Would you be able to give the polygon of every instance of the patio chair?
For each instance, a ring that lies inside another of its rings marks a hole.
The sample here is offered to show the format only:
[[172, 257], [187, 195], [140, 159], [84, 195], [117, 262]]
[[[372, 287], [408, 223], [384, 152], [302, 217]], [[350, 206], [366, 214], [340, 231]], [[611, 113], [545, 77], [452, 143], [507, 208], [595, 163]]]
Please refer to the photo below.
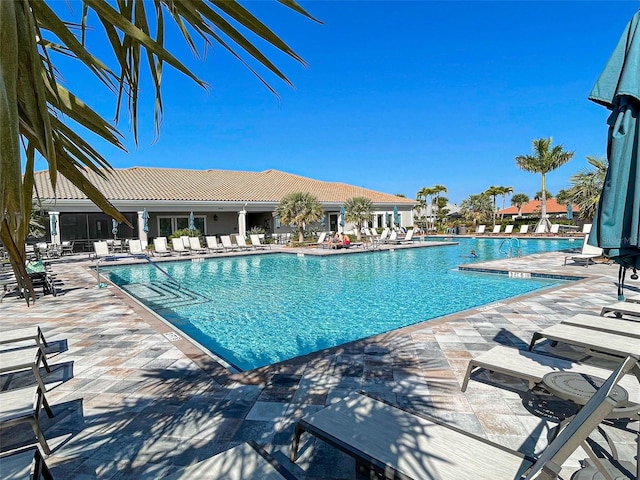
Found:
[[[632, 300], [625, 301], [617, 302], [613, 303], [602, 308], [600, 315], [604, 316], [609, 313], [613, 313], [616, 317], [620, 318], [624, 316], [640, 317], [640, 304]], [[634, 319], [625, 319], [631, 321], [640, 321], [640, 319], [636, 318]]]
[[32, 340], [35, 342], [38, 347], [47, 347], [48, 344], [39, 325], [35, 325], [37, 326], [0, 330], [0, 344], [7, 344], [20, 342], [24, 342]]
[[189, 247], [192, 252], [204, 254], [205, 253], [207, 253], [207, 249], [203, 247], [202, 246], [198, 237], [188, 237], [189, 239]]
[[42, 479], [47, 480], [53, 480], [53, 477], [45, 461], [37, 447], [27, 447], [0, 454], [1, 473], [5, 479], [16, 480], [21, 479], [38, 480]]
[[210, 253], [214, 253], [221, 252], [225, 249], [220, 245], [218, 244], [217, 239], [215, 236], [206, 236], [205, 239], [207, 247], [207, 249]]
[[248, 250], [252, 247], [246, 243], [246, 239], [243, 235], [237, 234], [239, 235], [235, 235], [236, 244], [240, 250]]
[[239, 445], [195, 464], [185, 467], [174, 473], [163, 477], [166, 480], [184, 480], [199, 479], [250, 480], [296, 480], [294, 476], [279, 464], [265, 451], [254, 442], [250, 441]]
[[585, 223], [582, 228], [581, 233], [586, 235], [591, 233], [592, 224], [587, 224]]
[[145, 253], [142, 247], [142, 243], [139, 239], [137, 240], [130, 240], [129, 243], [129, 253], [133, 255], [141, 255]]
[[557, 235], [559, 234], [560, 224], [552, 224], [549, 232], [552, 235]]
[[237, 244], [233, 244], [229, 235], [223, 235], [220, 237], [222, 244], [222, 245], [225, 251], [237, 251], [239, 250], [239, 246]]
[[478, 225], [476, 229], [476, 234], [484, 234], [485, 232], [486, 226], [484, 225]]
[[158, 237], [154, 239], [154, 255], [163, 256], [170, 256], [171, 252], [167, 246], [167, 241], [166, 237]]
[[93, 243], [94, 251], [90, 256], [96, 259], [104, 258], [111, 255], [107, 241], [98, 241]]
[[[562, 324], [572, 325], [595, 330], [634, 337], [640, 339], [640, 322], [629, 321], [629, 320], [610, 317], [603, 318], [602, 316], [582, 314], [578, 314], [561, 321]], [[640, 341], [638, 349], [640, 353]]]
[[43, 392], [47, 390], [39, 370], [41, 363], [49, 374], [51, 370], [46, 359], [46, 355], [42, 346], [34, 346], [32, 347], [23, 347], [0, 350], [0, 373], [7, 372], [15, 372], [27, 369], [31, 370], [37, 382], [41, 387]]
[[290, 456], [291, 462], [296, 460], [301, 434], [307, 432], [371, 466], [372, 472], [379, 472], [388, 478], [401, 478], [451, 480], [467, 479], [482, 480], [532, 478], [557, 479], [560, 468], [580, 445], [592, 456], [593, 451], [587, 443], [588, 436], [610, 413], [616, 405], [611, 393], [622, 377], [636, 365], [636, 358], [626, 358], [587, 403], [543, 451], [537, 457], [529, 456], [467, 432], [425, 415], [417, 415], [364, 395], [352, 395], [325, 408], [300, 419], [296, 425]]
[[503, 233], [509, 235], [513, 233], [514, 224], [509, 224], [508, 225], [507, 224]]
[[50, 455], [51, 451], [43, 434], [38, 421], [39, 412], [43, 406], [49, 418], [53, 418], [53, 413], [48, 403], [40, 386], [32, 386], [23, 388], [4, 391], [0, 393], [0, 429], [5, 429], [21, 423], [26, 422], [30, 424], [45, 454]]
[[521, 225], [520, 229], [519, 230], [518, 234], [523, 235], [524, 235], [528, 234], [529, 226], [530, 225]]
[[639, 351], [639, 343], [638, 339], [630, 336], [594, 330], [566, 324], [557, 324], [534, 333], [528, 349], [532, 351], [539, 340], [543, 339], [547, 339], [554, 343], [559, 342], [583, 349], [586, 355], [594, 356], [615, 357], [625, 357], [631, 355], [638, 355]]
[[63, 241], [61, 244], [61, 255], [73, 255], [74, 253], [74, 242], [72, 241]]
[[498, 224], [494, 226], [492, 231], [490, 232], [492, 235], [496, 235], [500, 233], [501, 227], [501, 226], [502, 225]]
[[566, 256], [565, 255], [564, 264], [566, 267], [568, 259], [576, 263], [584, 262], [586, 268], [595, 258], [603, 257], [603, 249], [601, 248], [592, 246], [588, 244], [589, 234], [585, 234], [582, 245], [581, 250], [579, 254], [574, 254]]
[[258, 234], [250, 234], [250, 237], [251, 243], [254, 249], [265, 249], [269, 247], [270, 249], [270, 245], [262, 243]]
[[534, 235], [545, 235], [547, 234], [546, 225], [545, 223], [541, 223], [536, 226], [534, 233]]
[[182, 238], [173, 238], [172, 241], [172, 252], [181, 256], [184, 255], [190, 255], [190, 250], [186, 248]]

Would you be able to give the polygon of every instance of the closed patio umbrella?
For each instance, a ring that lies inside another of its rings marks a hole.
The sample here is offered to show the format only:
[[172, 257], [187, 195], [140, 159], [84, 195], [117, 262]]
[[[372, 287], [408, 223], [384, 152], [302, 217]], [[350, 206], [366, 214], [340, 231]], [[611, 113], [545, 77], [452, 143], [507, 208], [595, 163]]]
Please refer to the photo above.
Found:
[[195, 221], [193, 212], [190, 212], [189, 217], [189, 230], [194, 230], [196, 229], [195, 225]]
[[113, 219], [112, 220], [112, 232], [114, 236], [114, 239], [116, 239], [118, 232], [118, 224], [117, 220]]
[[148, 226], [149, 219], [149, 215], [146, 209], [147, 208], [143, 209], [142, 217], [143, 221], [143, 231], [146, 233], [150, 232], [149, 231], [149, 224]]
[[56, 215], [52, 215], [51, 218], [51, 235], [52, 237], [57, 236], [57, 219]]
[[621, 279], [618, 296], [622, 297], [622, 287], [625, 268], [640, 268], [640, 169], [638, 163], [638, 136], [640, 105], [640, 13], [638, 11], [629, 23], [590, 94], [589, 99], [612, 110], [607, 122], [609, 127], [608, 134], [607, 156], [609, 164], [589, 240], [589, 244], [603, 248], [605, 255], [621, 265]]
[[340, 211], [339, 227], [344, 227], [345, 225], [345, 210], [344, 206], [341, 206]]
[[566, 218], [569, 219], [573, 219], [573, 211], [572, 204], [568, 203], [566, 207], [567, 214]]
[[399, 215], [397, 206], [394, 206], [393, 215], [393, 221], [395, 226], [399, 226], [400, 221], [399, 219]]

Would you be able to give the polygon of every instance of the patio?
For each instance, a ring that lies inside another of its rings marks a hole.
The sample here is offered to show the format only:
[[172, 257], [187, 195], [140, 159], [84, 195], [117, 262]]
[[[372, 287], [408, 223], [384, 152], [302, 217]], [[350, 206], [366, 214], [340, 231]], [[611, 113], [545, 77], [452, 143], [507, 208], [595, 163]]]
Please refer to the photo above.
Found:
[[[299, 479], [358, 479], [353, 459], [308, 436], [303, 438], [301, 459], [294, 465], [286, 460], [296, 419], [352, 392], [364, 391], [397, 405], [435, 416], [486, 438], [529, 453], [543, 449], [552, 424], [528, 412], [519, 393], [527, 392], [525, 383], [506, 379], [513, 392], [473, 380], [464, 394], [459, 390], [469, 358], [500, 344], [524, 349], [535, 331], [578, 313], [599, 313], [601, 307], [616, 300], [617, 267], [608, 265], [562, 266], [565, 254], [559, 252], [485, 263], [485, 267], [586, 277], [561, 287], [478, 308], [245, 373], [232, 374], [114, 287], [96, 289], [96, 278], [85, 256], [65, 257], [52, 265], [57, 277], [58, 297], [47, 295], [29, 307], [16, 297], [4, 297], [0, 329], [39, 324], [50, 344], [48, 351], [52, 372], [46, 376], [47, 397], [55, 415], [51, 420], [42, 413], [40, 422], [53, 453], [46, 460], [56, 479], [154, 479], [251, 439], [257, 441]], [[17, 426], [2, 434], [1, 451], [33, 441], [29, 426]], [[623, 457], [634, 462], [635, 438], [629, 432], [610, 430]], [[5, 390], [32, 381], [27, 375], [1, 375], [0, 384]], [[586, 455], [579, 450], [564, 467], [561, 478], [568, 479]], [[639, 289], [627, 280], [627, 292]]]

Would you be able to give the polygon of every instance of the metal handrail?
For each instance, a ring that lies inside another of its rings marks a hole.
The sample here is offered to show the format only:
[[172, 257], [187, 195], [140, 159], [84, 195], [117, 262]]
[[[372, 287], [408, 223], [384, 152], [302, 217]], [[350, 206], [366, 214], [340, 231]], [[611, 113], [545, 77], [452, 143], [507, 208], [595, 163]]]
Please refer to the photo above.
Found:
[[150, 259], [147, 255], [143, 254], [131, 254], [133, 255], [121, 256], [109, 256], [103, 257], [99, 259], [96, 265], [96, 272], [97, 276], [98, 288], [102, 288], [106, 286], [106, 285], [100, 282], [99, 265], [103, 260], [108, 261], [113, 261], [121, 259], [127, 259], [134, 258], [141, 259], [145, 260], [164, 274], [173, 282], [174, 282], [180, 290], [181, 287], [180, 282], [170, 275], [167, 271], [162, 268], [155, 262]]

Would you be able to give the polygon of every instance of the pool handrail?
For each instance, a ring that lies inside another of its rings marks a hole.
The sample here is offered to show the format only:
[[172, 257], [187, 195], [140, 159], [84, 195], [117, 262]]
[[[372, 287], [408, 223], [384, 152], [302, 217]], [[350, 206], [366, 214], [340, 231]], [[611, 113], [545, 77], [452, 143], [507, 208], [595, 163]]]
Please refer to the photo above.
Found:
[[134, 258], [141, 259], [145, 260], [164, 274], [173, 282], [177, 285], [178, 289], [182, 288], [181, 287], [180, 282], [170, 275], [167, 271], [160, 267], [157, 263], [150, 259], [147, 255], [143, 254], [132, 254], [134, 255], [120, 256], [115, 256], [113, 255], [104, 257], [99, 259], [96, 265], [96, 270], [98, 285], [99, 288], [102, 285], [100, 281], [99, 266], [103, 260], [108, 261], [113, 261], [121, 259], [127, 259]]

